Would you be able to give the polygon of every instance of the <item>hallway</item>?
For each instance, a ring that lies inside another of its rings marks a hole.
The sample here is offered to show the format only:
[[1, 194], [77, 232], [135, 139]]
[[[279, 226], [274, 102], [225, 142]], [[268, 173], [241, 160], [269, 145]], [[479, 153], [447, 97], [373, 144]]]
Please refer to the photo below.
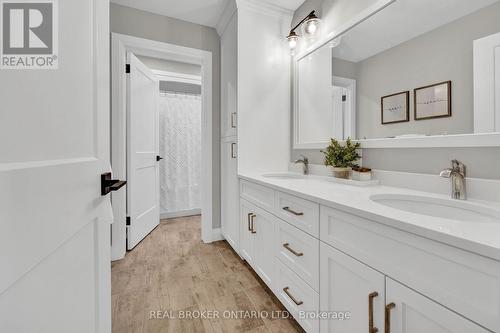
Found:
[[[159, 226], [122, 260], [112, 264], [112, 312], [114, 333], [171, 332], [179, 333], [198, 332], [251, 332], [284, 333], [303, 332], [293, 319], [282, 319], [284, 308], [250, 268], [233, 251], [225, 241], [208, 244], [203, 244], [200, 239], [200, 216], [162, 220]], [[233, 311], [255, 311], [265, 313], [269, 317], [225, 319], [226, 310]], [[198, 311], [213, 315], [211, 319], [179, 319], [182, 314], [192, 313], [194, 318]], [[151, 311], [155, 311], [156, 318], [151, 318]], [[221, 318], [214, 318], [218, 313]]]

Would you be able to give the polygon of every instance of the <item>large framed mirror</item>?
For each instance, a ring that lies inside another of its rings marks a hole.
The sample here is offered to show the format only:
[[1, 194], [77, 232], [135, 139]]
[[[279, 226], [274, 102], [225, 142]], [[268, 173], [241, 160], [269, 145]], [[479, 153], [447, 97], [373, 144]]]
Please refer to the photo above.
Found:
[[500, 146], [500, 45], [500, 2], [496, 0], [448, 0], [444, 1], [426, 0], [382, 0], [348, 24], [294, 57], [294, 74], [293, 141], [294, 149], [320, 149], [325, 147], [331, 138], [342, 140], [349, 138], [359, 140], [365, 148], [392, 147], [447, 147]]

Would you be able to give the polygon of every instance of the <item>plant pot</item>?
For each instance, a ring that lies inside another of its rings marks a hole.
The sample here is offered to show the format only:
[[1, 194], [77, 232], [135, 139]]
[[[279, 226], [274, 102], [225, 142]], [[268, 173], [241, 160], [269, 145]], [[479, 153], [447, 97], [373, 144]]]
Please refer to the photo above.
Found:
[[332, 167], [333, 175], [336, 178], [345, 179], [349, 179], [352, 169], [351, 167]]

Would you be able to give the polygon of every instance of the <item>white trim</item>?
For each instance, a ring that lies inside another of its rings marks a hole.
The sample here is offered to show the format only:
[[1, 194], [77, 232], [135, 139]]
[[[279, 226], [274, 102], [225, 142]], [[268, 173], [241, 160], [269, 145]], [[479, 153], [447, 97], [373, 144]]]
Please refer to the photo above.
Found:
[[216, 28], [217, 31], [219, 36], [223, 35], [228, 25], [237, 11], [236, 2], [232, 0], [230, 0], [225, 7], [223, 12], [217, 23]]
[[[418, 137], [385, 138], [377, 139], [370, 139], [356, 140], [362, 144], [362, 148], [447, 148], [490, 147], [500, 147], [500, 131], [493, 133], [469, 134], [445, 135], [441, 135]], [[297, 64], [299, 60], [318, 49], [332, 40], [344, 34], [348, 31], [395, 2], [397, 0], [380, 0], [357, 15], [346, 24], [322, 38], [304, 51], [302, 51], [293, 58], [293, 71], [294, 75], [293, 82], [293, 91], [295, 96], [297, 93]], [[318, 147], [314, 144], [300, 146], [300, 148], [308, 149], [309, 148], [314, 149]], [[296, 133], [293, 132], [294, 144], [294, 149], [298, 148], [295, 143]], [[294, 132], [296, 125], [294, 123]]]
[[158, 70], [152, 70], [153, 73], [157, 76], [160, 81], [170, 81], [184, 83], [188, 83], [201, 85], [202, 81], [202, 77], [198, 75], [193, 75], [181, 73], [173, 72]]
[[441, 148], [459, 148], [482, 147], [500, 147], [500, 133], [484, 133], [482, 134], [470, 134], [448, 135], [442, 135], [418, 137], [385, 138], [379, 139], [374, 139], [356, 140], [360, 142], [362, 148]]
[[169, 219], [183, 217], [194, 216], [201, 215], [201, 209], [192, 209], [190, 210], [186, 210], [175, 212], [166, 212], [160, 213], [160, 218], [161, 220], [165, 219]]
[[225, 240], [225, 238], [222, 233], [221, 228], [217, 228], [219, 229], [213, 229], [212, 234], [212, 242], [221, 241], [221, 240]]
[[[130, 51], [138, 55], [199, 65], [202, 67], [202, 159], [204, 167], [201, 174], [202, 184], [202, 227], [202, 240], [207, 243], [211, 242], [212, 236], [213, 203], [212, 192], [213, 181], [212, 176], [213, 157], [212, 150], [212, 96], [212, 53], [207, 51], [124, 35], [112, 32], [112, 62], [111, 66], [112, 82], [112, 150], [111, 159], [115, 177], [119, 179], [126, 179], [126, 114], [125, 110], [126, 104], [126, 76], [125, 72], [126, 58], [126, 52]], [[120, 191], [113, 194], [112, 201], [115, 220], [112, 227], [113, 233], [112, 260], [117, 260], [124, 257], [126, 250], [125, 242], [126, 236], [126, 196], [125, 191]]]
[[256, 12], [260, 14], [274, 17], [281, 18], [283, 15], [291, 19], [293, 17], [294, 11], [289, 9], [278, 6], [271, 2], [264, 0], [236, 0], [237, 9], [240, 10], [242, 9]]

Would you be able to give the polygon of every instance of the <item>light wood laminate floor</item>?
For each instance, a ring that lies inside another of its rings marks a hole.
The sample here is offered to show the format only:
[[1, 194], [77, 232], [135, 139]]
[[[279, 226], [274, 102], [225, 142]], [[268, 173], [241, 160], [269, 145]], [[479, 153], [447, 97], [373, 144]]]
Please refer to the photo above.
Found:
[[[240, 259], [225, 241], [203, 244], [200, 238], [200, 216], [165, 220], [131, 252], [127, 253], [125, 259], [112, 263], [112, 299], [113, 333], [169, 332], [178, 333], [203, 332], [217, 332], [290, 333], [303, 331], [293, 319], [277, 318], [285, 309], [246, 263]], [[225, 319], [228, 311], [246, 311], [245, 314], [264, 312], [268, 313], [270, 317]], [[221, 318], [211, 318], [180, 319], [179, 317], [188, 313], [212, 315], [218, 313]], [[156, 316], [161, 318], [151, 319], [151, 311], [155, 311]]]

